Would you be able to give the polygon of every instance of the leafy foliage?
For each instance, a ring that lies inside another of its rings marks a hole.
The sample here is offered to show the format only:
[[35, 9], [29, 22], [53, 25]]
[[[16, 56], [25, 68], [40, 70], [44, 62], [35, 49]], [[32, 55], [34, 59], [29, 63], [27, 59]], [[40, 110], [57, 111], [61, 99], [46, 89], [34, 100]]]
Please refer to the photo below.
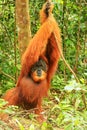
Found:
[[[7, 113], [11, 115], [10, 120], [11, 121], [15, 123], [13, 123], [13, 127], [8, 125], [9, 124], [5, 122], [0, 120], [0, 129], [6, 128], [6, 130], [9, 129], [15, 129], [19, 128], [21, 130], [25, 129], [34, 130], [38, 129], [43, 130], [52, 130], [56, 129], [56, 130], [60, 129], [69, 130], [86, 130], [87, 128], [87, 73], [87, 39], [86, 35], [87, 29], [86, 25], [87, 15], [87, 10], [86, 1], [84, 0], [66, 0], [68, 1], [62, 0], [53, 0], [54, 5], [54, 10], [53, 14], [55, 15], [56, 19], [58, 22], [61, 29], [62, 39], [63, 52], [66, 59], [79, 78], [80, 82], [81, 83], [77, 83], [66, 66], [65, 65], [62, 59], [60, 61], [58, 65], [58, 69], [57, 72], [52, 81], [49, 95], [50, 95], [48, 99], [45, 99], [43, 103], [45, 111], [45, 116], [47, 116], [47, 122], [42, 123], [41, 125], [36, 122], [34, 114], [30, 113], [30, 111], [26, 112], [23, 110], [18, 109], [18, 110], [14, 107], [5, 109], [3, 110], [5, 103], [1, 98], [0, 103], [0, 112], [3, 113]], [[17, 32], [15, 20], [15, 5], [14, 1], [10, 0], [3, 0], [5, 1], [0, 1], [0, 95], [4, 95], [2, 94], [8, 89], [14, 86], [15, 86], [15, 81], [18, 76], [18, 75], [20, 68], [20, 56], [19, 51], [17, 45]], [[32, 35], [34, 35], [40, 26], [39, 17], [39, 11], [42, 6], [44, 2], [44, 0], [40, 1], [38, 0], [36, 1], [32, 0], [34, 1], [30, 1], [29, 5], [30, 11], [29, 9], [30, 15], [31, 27]], [[16, 45], [16, 49], [15, 51], [15, 47]]]

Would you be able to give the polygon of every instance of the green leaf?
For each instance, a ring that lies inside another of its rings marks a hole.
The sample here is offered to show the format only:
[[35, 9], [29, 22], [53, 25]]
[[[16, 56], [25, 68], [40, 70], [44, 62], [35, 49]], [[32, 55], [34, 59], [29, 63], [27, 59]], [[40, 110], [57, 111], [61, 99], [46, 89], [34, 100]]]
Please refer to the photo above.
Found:
[[77, 98], [75, 104], [75, 108], [77, 111], [77, 107], [78, 108], [81, 101], [79, 98]]
[[35, 130], [34, 124], [31, 124], [29, 128], [29, 130]]
[[0, 107], [2, 107], [6, 105], [7, 103], [4, 99], [0, 99]]
[[47, 130], [47, 123], [45, 122], [43, 122], [41, 129], [42, 130]]
[[73, 128], [72, 123], [71, 123], [67, 125], [64, 130], [75, 130], [71, 128]]
[[22, 124], [16, 119], [17, 124], [18, 123], [20, 130], [25, 130]]

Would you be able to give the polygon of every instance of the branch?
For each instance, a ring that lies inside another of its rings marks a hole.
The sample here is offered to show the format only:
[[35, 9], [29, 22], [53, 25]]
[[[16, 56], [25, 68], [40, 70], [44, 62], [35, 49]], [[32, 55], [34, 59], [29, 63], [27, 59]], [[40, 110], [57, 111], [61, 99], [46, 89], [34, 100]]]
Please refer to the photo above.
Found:
[[1, 70], [1, 75], [2, 73], [5, 77], [6, 76], [14, 81], [16, 80], [11, 76], [2, 71]]
[[74, 76], [77, 82], [79, 82], [79, 79], [78, 78], [70, 66], [65, 59], [62, 52], [60, 45], [59, 46], [57, 38], [55, 34], [56, 33], [53, 33], [57, 44], [58, 46], [58, 47], [61, 57], [63, 60], [65, 64], [72, 73]]

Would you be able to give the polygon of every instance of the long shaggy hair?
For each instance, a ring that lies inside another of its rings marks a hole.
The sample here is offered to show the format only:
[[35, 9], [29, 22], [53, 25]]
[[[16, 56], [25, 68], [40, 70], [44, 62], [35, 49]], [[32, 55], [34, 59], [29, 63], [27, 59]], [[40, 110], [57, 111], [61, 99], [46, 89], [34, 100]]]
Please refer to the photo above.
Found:
[[[22, 66], [19, 77], [17, 83], [16, 87], [8, 91], [5, 96], [4, 99], [8, 101], [8, 105], [22, 105], [22, 103], [25, 107], [26, 108], [36, 108], [35, 112], [39, 114], [41, 120], [43, 118], [41, 114], [41, 102], [43, 97], [47, 96], [47, 93], [50, 86], [50, 82], [57, 68], [57, 66], [60, 56], [60, 54], [57, 43], [61, 47], [61, 41], [60, 30], [56, 21], [52, 13], [53, 7], [54, 6], [50, 3], [46, 2], [43, 6], [40, 12], [41, 26], [40, 28], [30, 42], [28, 47], [23, 55], [22, 60]], [[46, 78], [41, 81], [42, 82], [37, 83], [32, 80], [31, 77], [28, 77], [28, 73], [31, 71], [31, 67], [40, 59], [41, 59], [45, 61], [48, 67], [47, 75]], [[56, 40], [55, 38], [56, 36]], [[56, 41], [57, 38], [57, 42]]]

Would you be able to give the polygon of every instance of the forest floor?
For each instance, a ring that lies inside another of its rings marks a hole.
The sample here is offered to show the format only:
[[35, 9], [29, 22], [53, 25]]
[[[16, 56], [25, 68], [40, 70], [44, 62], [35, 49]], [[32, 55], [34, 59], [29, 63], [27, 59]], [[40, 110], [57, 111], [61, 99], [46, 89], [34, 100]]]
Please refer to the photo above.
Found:
[[55, 119], [56, 119], [58, 115], [57, 111], [53, 110], [55, 109], [54, 106], [59, 104], [57, 102], [54, 98], [55, 97], [50, 94], [50, 96], [48, 98], [44, 99], [43, 103], [44, 117], [47, 118], [46, 121], [41, 123], [36, 120], [36, 114], [35, 116], [33, 108], [32, 110], [24, 110], [24, 109], [12, 106], [8, 108], [5, 109], [4, 112], [9, 113], [11, 114], [0, 114], [0, 130], [62, 130], [64, 129], [60, 129], [57, 125], [57, 123], [55, 123]]
[[[43, 114], [46, 119], [47, 120], [43, 122], [39, 122], [36, 120], [37, 116], [37, 115], [34, 114], [34, 109], [29, 110], [25, 110], [21, 108], [16, 106], [12, 106], [4, 108], [6, 102], [1, 99], [0, 100], [0, 130], [81, 130], [87, 130], [87, 85], [83, 84], [75, 83], [77, 82], [73, 81], [64, 87], [59, 87], [59, 89], [58, 90], [58, 85], [57, 83], [57, 88], [54, 88], [50, 89], [48, 96], [49, 94], [49, 96], [43, 100], [42, 106], [43, 110]], [[61, 84], [60, 86], [62, 86]]]

